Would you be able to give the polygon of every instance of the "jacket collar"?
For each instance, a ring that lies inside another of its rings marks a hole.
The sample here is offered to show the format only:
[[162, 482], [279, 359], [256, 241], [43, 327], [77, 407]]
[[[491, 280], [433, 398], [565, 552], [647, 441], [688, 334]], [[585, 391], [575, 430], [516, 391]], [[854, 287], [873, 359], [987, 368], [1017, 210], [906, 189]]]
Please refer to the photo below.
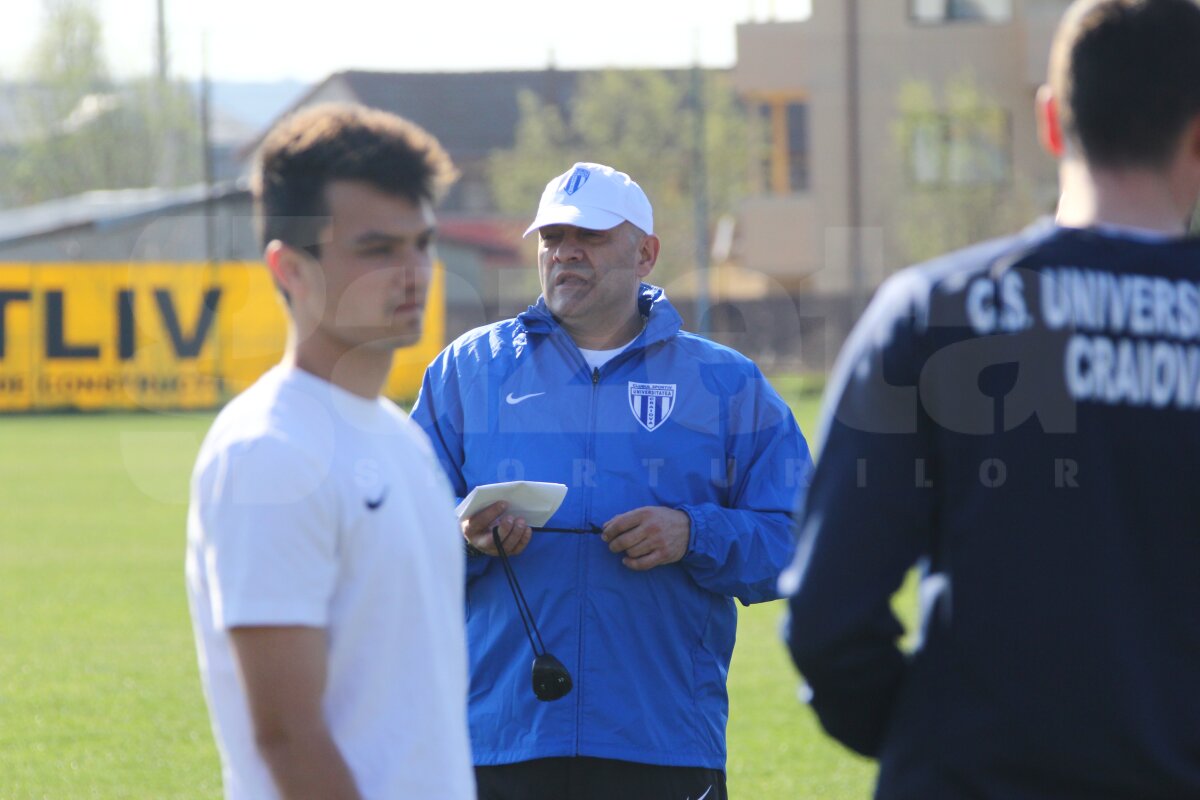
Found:
[[[682, 326], [682, 318], [667, 298], [663, 288], [643, 283], [639, 287], [638, 304], [641, 314], [648, 319], [646, 327], [642, 334], [643, 346], [668, 339], [678, 333]], [[559, 331], [565, 333], [546, 305], [544, 296], [539, 296], [538, 300], [524, 312], [518, 315], [517, 320], [520, 326], [530, 334], [549, 334]]]

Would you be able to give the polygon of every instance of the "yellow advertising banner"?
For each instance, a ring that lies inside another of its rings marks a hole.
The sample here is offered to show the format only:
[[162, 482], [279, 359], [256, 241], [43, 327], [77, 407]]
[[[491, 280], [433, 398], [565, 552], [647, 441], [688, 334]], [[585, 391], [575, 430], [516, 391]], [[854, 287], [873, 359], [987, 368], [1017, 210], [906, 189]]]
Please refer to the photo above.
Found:
[[[281, 357], [286, 339], [286, 316], [267, 269], [258, 262], [186, 263], [138, 263], [0, 263], [0, 412], [63, 409], [199, 409], [216, 407], [252, 383]], [[419, 388], [424, 368], [441, 350], [445, 327], [444, 270], [437, 264], [429, 293], [423, 336], [416, 346], [398, 350], [385, 392], [394, 398], [412, 398]]]

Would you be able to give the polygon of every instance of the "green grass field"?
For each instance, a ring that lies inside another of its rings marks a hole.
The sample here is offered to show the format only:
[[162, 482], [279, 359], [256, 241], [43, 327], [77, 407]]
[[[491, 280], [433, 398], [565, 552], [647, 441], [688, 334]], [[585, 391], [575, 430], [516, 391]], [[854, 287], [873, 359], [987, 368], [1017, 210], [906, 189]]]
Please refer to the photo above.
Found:
[[[183, 553], [188, 473], [211, 414], [0, 416], [0, 736], [0, 800], [59, 800], [127, 798], [220, 798], [219, 768], [199, 684], [183, 580]], [[732, 671], [729, 769], [731, 794], [739, 800], [868, 798], [875, 768], [823, 737], [811, 713], [796, 701], [797, 679], [776, 636], [782, 605], [773, 603], [743, 609]], [[809, 382], [788, 378], [775, 382], [794, 407], [806, 433], [814, 430], [818, 398]]]

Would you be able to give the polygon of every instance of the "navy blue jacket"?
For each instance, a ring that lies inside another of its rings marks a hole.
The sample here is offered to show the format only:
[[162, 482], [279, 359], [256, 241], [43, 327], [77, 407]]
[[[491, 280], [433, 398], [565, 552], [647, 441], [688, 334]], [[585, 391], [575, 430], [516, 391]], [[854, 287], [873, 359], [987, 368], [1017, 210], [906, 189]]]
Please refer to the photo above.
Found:
[[[824, 442], [803, 519], [796, 563], [782, 583], [793, 590], [788, 638], [792, 654], [812, 689], [812, 703], [827, 731], [857, 751], [880, 758], [879, 798], [1200, 798], [1200, 242], [1150, 241], [1041, 223], [1014, 238], [988, 243], [901, 273], [883, 287], [844, 348], [830, 386]], [[902, 632], [888, 601], [918, 560], [925, 565], [921, 646], [909, 656], [897, 644]]]
[[737, 623], [734, 596], [746, 603], [775, 599], [777, 578], [793, 554], [792, 511], [812, 469], [807, 446], [790, 411], [752, 362], [729, 349], [680, 330], [681, 319], [658, 288], [643, 285], [639, 303], [649, 322], [632, 346], [593, 373], [574, 343], [540, 302], [518, 317], [469, 332], [450, 345], [428, 369], [412, 416], [428, 433], [458, 495], [478, 485], [520, 479], [566, 483], [568, 495], [548, 526], [586, 528], [643, 505], [683, 509], [691, 520], [690, 548], [681, 562], [633, 572], [597, 536], [535, 532], [528, 548], [511, 560], [547, 646], [572, 672], [576, 688], [561, 701], [537, 702], [530, 690], [530, 649], [499, 562], [489, 557], [469, 558], [467, 587], [471, 733], [476, 764], [501, 764], [554, 756], [594, 756], [665, 765], [725, 767], [726, 683]]

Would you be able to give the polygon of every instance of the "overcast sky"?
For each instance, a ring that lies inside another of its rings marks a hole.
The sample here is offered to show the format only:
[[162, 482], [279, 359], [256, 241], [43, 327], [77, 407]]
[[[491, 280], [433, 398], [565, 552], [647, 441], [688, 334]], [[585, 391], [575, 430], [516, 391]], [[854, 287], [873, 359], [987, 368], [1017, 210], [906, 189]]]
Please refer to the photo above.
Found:
[[[290, 78], [313, 82], [334, 71], [352, 68], [405, 71], [537, 69], [552, 61], [561, 68], [592, 68], [608, 66], [684, 66], [698, 58], [706, 66], [730, 66], [736, 59], [734, 25], [750, 19], [798, 19], [808, 15], [809, 0], [471, 0], [336, 0], [305, 3], [293, 0], [166, 0], [173, 75], [191, 80], [199, 76], [204, 39], [207, 35], [209, 72], [215, 80], [269, 81]], [[91, 0], [102, 17], [109, 65], [117, 76], [144, 75], [153, 69], [155, 0]], [[4, 6], [0, 28], [0, 79], [18, 78], [40, 27], [42, 0], [0, 0]], [[299, 10], [311, 5], [328, 11]]]

